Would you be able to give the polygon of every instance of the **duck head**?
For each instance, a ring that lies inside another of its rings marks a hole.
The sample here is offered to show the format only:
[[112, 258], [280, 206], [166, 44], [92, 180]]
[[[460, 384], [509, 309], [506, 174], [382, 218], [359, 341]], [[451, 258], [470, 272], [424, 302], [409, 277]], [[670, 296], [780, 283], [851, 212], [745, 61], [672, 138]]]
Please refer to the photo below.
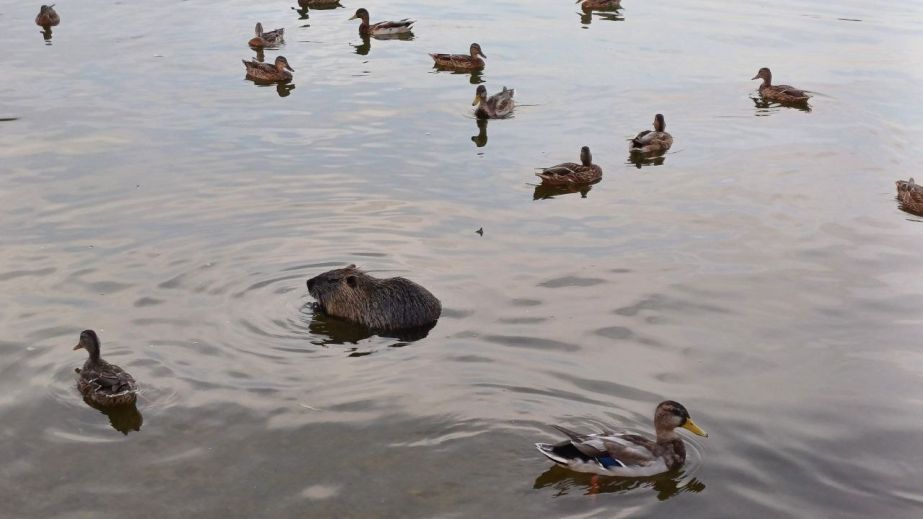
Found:
[[665, 131], [665, 120], [663, 114], [656, 114], [653, 124], [654, 128], [657, 132], [661, 132]]
[[255, 33], [256, 37], [261, 37], [263, 33], [263, 28], [260, 22], [257, 22], [255, 28]]
[[764, 68], [760, 68], [758, 72], [751, 80], [759, 79], [763, 79], [765, 85], [771, 84], [772, 75], [770, 69], [766, 67], [762, 67]]
[[472, 103], [472, 106], [476, 106], [487, 100], [487, 91], [485, 85], [479, 85], [476, 90], [476, 94]]
[[97, 334], [92, 330], [84, 330], [80, 335], [78, 344], [74, 346], [73, 350], [85, 349], [88, 353], [90, 358], [97, 360], [100, 358], [100, 343]]
[[472, 43], [469, 50], [471, 58], [475, 58], [476, 56], [480, 56], [486, 59], [486, 55], [484, 55], [479, 44], [477, 43]]
[[294, 73], [294, 70], [289, 64], [284, 56], [278, 56], [275, 60], [274, 64], [276, 69], [280, 72], [282, 72], [284, 68], [290, 71]]
[[657, 439], [658, 441], [667, 440], [672, 440], [677, 438], [675, 431], [676, 428], [683, 428], [699, 436], [707, 437], [709, 435], [694, 423], [685, 407], [681, 404], [677, 402], [668, 400], [660, 403], [655, 410], [654, 422]]
[[368, 24], [369, 20], [369, 12], [364, 8], [359, 8], [355, 13], [350, 19], [351, 20], [355, 19], [359, 19], [363, 21], [363, 23]]
[[588, 146], [583, 146], [581, 149], [580, 158], [581, 162], [584, 166], [588, 166], [592, 165], [592, 155], [590, 150]]

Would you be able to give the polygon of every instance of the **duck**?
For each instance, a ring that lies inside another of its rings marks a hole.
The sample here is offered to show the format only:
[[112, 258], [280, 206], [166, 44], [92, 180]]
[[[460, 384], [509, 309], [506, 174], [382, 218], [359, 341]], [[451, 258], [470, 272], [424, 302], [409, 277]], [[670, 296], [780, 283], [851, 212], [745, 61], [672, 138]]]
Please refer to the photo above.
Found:
[[249, 78], [266, 81], [290, 81], [293, 77], [291, 72], [295, 71], [288, 63], [284, 56], [278, 56], [275, 60], [274, 64], [270, 64], [253, 60], [249, 61], [241, 60], [246, 68], [247, 76]]
[[574, 471], [609, 476], [632, 477], [648, 477], [675, 469], [683, 465], [686, 459], [686, 450], [683, 440], [676, 432], [676, 428], [683, 428], [699, 436], [708, 437], [707, 433], [694, 423], [685, 407], [676, 401], [666, 400], [657, 405], [654, 416], [656, 440], [651, 440], [643, 436], [626, 433], [604, 432], [596, 434], [581, 434], [557, 425], [552, 426], [569, 438], [557, 444], [535, 443], [536, 448], [544, 455], [559, 465]]
[[430, 55], [434, 61], [435, 66], [438, 67], [459, 70], [479, 70], [484, 68], [485, 64], [482, 58], [486, 58], [478, 43], [471, 43], [469, 50], [469, 55], [459, 54], [445, 54], [431, 53]]
[[261, 23], [258, 22], [255, 27], [255, 37], [248, 41], [249, 46], [256, 48], [271, 47], [277, 46], [284, 43], [284, 28], [280, 28], [269, 32], [264, 32]]
[[903, 210], [916, 214], [923, 215], [923, 186], [917, 185], [912, 177], [908, 181], [900, 180], [896, 182], [897, 190], [897, 197]]
[[369, 25], [369, 12], [364, 8], [359, 8], [349, 20], [360, 19], [361, 23], [359, 29], [360, 35], [369, 36], [384, 36], [408, 33], [412, 31], [412, 26], [416, 21], [406, 18], [399, 21], [384, 21]]
[[341, 0], [298, 0], [298, 4], [301, 8], [305, 9], [312, 8], [329, 8], [339, 6]]
[[548, 168], [544, 168], [540, 171], [535, 173], [538, 177], [542, 179], [542, 184], [556, 186], [567, 186], [581, 184], [591, 184], [600, 181], [602, 177], [602, 170], [599, 166], [592, 163], [592, 156], [588, 146], [583, 146], [580, 155], [581, 164], [571, 163], [563, 163]]
[[487, 88], [483, 85], [479, 85], [476, 90], [476, 94], [471, 106], [476, 106], [475, 115], [479, 118], [502, 118], [506, 117], [512, 113], [514, 106], [513, 96], [515, 91], [504, 86], [500, 92], [489, 97], [487, 95]]
[[36, 25], [43, 27], [48, 27], [57, 26], [60, 22], [59, 16], [53, 8], [55, 4], [43, 5], [40, 7], [40, 11], [35, 20]]
[[654, 130], [647, 130], [640, 132], [637, 136], [630, 140], [629, 149], [631, 153], [649, 154], [662, 153], [670, 149], [673, 142], [673, 138], [669, 133], [665, 132], [665, 120], [663, 114], [656, 114], [653, 122]]
[[788, 85], [772, 85], [772, 74], [769, 68], [763, 66], [751, 80], [762, 79], [763, 81], [759, 88], [759, 92], [762, 98], [771, 101], [782, 103], [805, 103], [811, 96], [804, 91]]
[[118, 366], [108, 363], [100, 357], [100, 341], [95, 331], [87, 329], [81, 332], [78, 344], [74, 346], [74, 350], [85, 349], [90, 357], [79, 371], [78, 389], [85, 399], [92, 404], [101, 407], [110, 407], [135, 404], [139, 387], [133, 377]]
[[611, 10], [620, 8], [620, 0], [577, 0], [576, 3], [580, 3], [581, 7], [584, 11], [601, 10]]

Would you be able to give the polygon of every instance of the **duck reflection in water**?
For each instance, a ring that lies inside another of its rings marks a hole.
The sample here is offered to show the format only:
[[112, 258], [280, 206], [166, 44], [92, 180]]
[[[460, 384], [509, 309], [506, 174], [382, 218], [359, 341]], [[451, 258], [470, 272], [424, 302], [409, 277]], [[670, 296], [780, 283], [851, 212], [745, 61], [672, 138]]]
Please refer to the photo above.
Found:
[[137, 408], [135, 403], [113, 407], [107, 407], [99, 406], [89, 399], [84, 398], [84, 402], [90, 407], [100, 412], [108, 417], [112, 428], [126, 435], [132, 431], [140, 431], [143, 421], [143, 416]]
[[[389, 344], [389, 348], [402, 347], [428, 336], [429, 332], [435, 327], [435, 322], [424, 327], [387, 331], [373, 331], [363, 325], [328, 315], [323, 311], [319, 309], [317, 303], [310, 303], [305, 306], [305, 312], [312, 313], [308, 328], [309, 332], [318, 338], [311, 343], [321, 346], [356, 344], [376, 336], [395, 339], [400, 342]], [[372, 352], [356, 352], [356, 347], [350, 350], [350, 356], [363, 356]]]
[[480, 148], [486, 146], [488, 141], [487, 129], [488, 121], [487, 119], [477, 118], [476, 122], [479, 133], [471, 137], [472, 142], [476, 143], [476, 147]]
[[51, 27], [45, 27], [41, 32], [44, 41], [49, 45], [51, 44], [52, 36], [52, 31]]
[[593, 14], [602, 20], [613, 21], [624, 21], [624, 17], [619, 16], [620, 4], [620, 0], [577, 0], [576, 4], [580, 4], [581, 10], [580, 14], [581, 24], [586, 25], [591, 25]]
[[553, 488], [557, 497], [579, 492], [583, 495], [593, 495], [607, 493], [623, 493], [642, 488], [649, 488], [656, 492], [658, 500], [664, 501], [683, 493], [700, 493], [706, 488], [705, 484], [696, 478], [686, 479], [684, 469], [678, 469], [652, 477], [632, 478], [615, 477], [573, 472], [565, 468], [555, 465], [537, 477], [533, 485], [533, 489]]
[[783, 103], [775, 101], [771, 101], [752, 93], [750, 97], [754, 104], [756, 109], [754, 115], [758, 117], [764, 117], [780, 111], [784, 108], [791, 108], [796, 109], [805, 113], [809, 113], [813, 110], [807, 102], [793, 103]]
[[552, 199], [562, 195], [577, 193], [581, 194], [581, 198], [587, 198], [588, 193], [592, 190], [593, 185], [554, 185], [540, 184], [535, 186], [533, 194], [533, 200], [539, 200]]
[[642, 154], [630, 154], [629, 156], [628, 163], [633, 164], [638, 170], [645, 166], [659, 166], [664, 164], [665, 160], [665, 155], [646, 156]]
[[309, 9], [322, 10], [334, 9], [344, 7], [340, 4], [340, 0], [298, 0], [299, 7], [305, 11]]

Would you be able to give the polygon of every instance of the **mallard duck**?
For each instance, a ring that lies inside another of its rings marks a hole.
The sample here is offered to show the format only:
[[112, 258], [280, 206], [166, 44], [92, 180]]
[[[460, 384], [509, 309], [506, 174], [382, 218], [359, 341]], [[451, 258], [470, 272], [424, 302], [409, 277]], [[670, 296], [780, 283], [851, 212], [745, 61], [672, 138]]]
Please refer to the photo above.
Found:
[[535, 443], [538, 450], [552, 461], [571, 470], [611, 476], [634, 477], [647, 477], [671, 470], [683, 465], [686, 458], [685, 444], [674, 429], [684, 428], [697, 435], [707, 437], [707, 433], [695, 424], [684, 406], [674, 401], [663, 401], [656, 408], [654, 418], [656, 441], [634, 434], [607, 432], [596, 434], [580, 434], [557, 425], [552, 426], [570, 439], [557, 444]]
[[310, 8], [321, 8], [321, 9], [334, 7], [339, 6], [340, 0], [298, 0], [298, 4], [301, 8], [305, 9]]
[[542, 183], [547, 185], [562, 186], [581, 184], [589, 184], [597, 182], [602, 179], [602, 171], [600, 167], [592, 163], [592, 156], [588, 146], [582, 147], [580, 156], [581, 164], [571, 163], [564, 163], [544, 169], [534, 174], [542, 179]]
[[379, 36], [383, 36], [407, 33], [411, 32], [413, 23], [416, 21], [409, 19], [403, 19], [399, 21], [384, 21], [369, 25], [369, 12], [364, 8], [359, 8], [349, 20], [357, 19], [361, 20], [359, 31], [361, 35]]
[[503, 87], [502, 91], [492, 96], [488, 97], [485, 85], [479, 85], [476, 90], [476, 95], [471, 106], [476, 106], [475, 115], [480, 118], [502, 118], [508, 116], [513, 111], [514, 105], [514, 90]]
[[641, 132], [634, 138], [630, 140], [629, 148], [631, 153], [651, 154], [666, 152], [672, 146], [673, 140], [672, 136], [665, 131], [665, 120], [662, 114], [656, 114], [653, 124], [654, 130], [646, 130]]
[[804, 103], [811, 97], [805, 91], [797, 89], [788, 85], [771, 85], [772, 74], [769, 68], [763, 66], [751, 80], [762, 79], [763, 81], [759, 88], [760, 95], [765, 99], [781, 103]]
[[478, 70], [484, 68], [485, 64], [481, 58], [486, 58], [481, 49], [479, 43], [472, 43], [469, 49], [469, 55], [457, 54], [439, 54], [431, 53], [430, 55], [434, 61], [435, 66], [445, 68], [459, 70]]
[[291, 73], [295, 70], [290, 67], [285, 57], [279, 55], [275, 60], [274, 64], [265, 63], [254, 60], [249, 61], [241, 60], [246, 68], [247, 77], [254, 79], [266, 81], [289, 81], [293, 77]]
[[907, 181], [900, 180], [896, 182], [897, 190], [897, 197], [900, 202], [902, 209], [909, 212], [923, 215], [923, 186], [916, 185], [914, 179], [912, 177]]
[[255, 37], [249, 40], [248, 44], [252, 47], [258, 48], [279, 46], [278, 45], [284, 43], [284, 28], [280, 28], [269, 32], [263, 32], [262, 24], [258, 22], [255, 27]]
[[582, 8], [584, 11], [601, 10], [607, 10], [618, 9], [620, 6], [620, 0], [577, 0], [576, 3], [580, 3]]
[[102, 359], [100, 355], [100, 343], [96, 333], [92, 329], [81, 332], [79, 341], [74, 350], [83, 349], [87, 350], [89, 357], [79, 372], [78, 389], [85, 399], [97, 406], [106, 407], [133, 404], [136, 400], [138, 389], [137, 385], [132, 376], [117, 366], [109, 363]]
[[35, 20], [36, 25], [46, 27], [57, 26], [60, 22], [59, 16], [53, 8], [55, 4], [43, 5], [40, 7], [40, 11]]

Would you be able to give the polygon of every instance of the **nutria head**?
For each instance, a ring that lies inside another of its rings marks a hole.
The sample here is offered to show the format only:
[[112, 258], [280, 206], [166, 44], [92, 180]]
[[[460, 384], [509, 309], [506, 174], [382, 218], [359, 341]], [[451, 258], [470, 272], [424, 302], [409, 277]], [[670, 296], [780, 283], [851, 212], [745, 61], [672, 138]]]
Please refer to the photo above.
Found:
[[399, 277], [382, 279], [375, 278], [363, 272], [353, 264], [344, 268], [332, 270], [307, 280], [307, 287], [310, 295], [316, 299], [318, 308], [329, 315], [360, 323], [370, 329], [385, 330], [393, 330], [423, 326], [436, 322], [441, 312], [441, 304], [428, 290], [407, 279]]

